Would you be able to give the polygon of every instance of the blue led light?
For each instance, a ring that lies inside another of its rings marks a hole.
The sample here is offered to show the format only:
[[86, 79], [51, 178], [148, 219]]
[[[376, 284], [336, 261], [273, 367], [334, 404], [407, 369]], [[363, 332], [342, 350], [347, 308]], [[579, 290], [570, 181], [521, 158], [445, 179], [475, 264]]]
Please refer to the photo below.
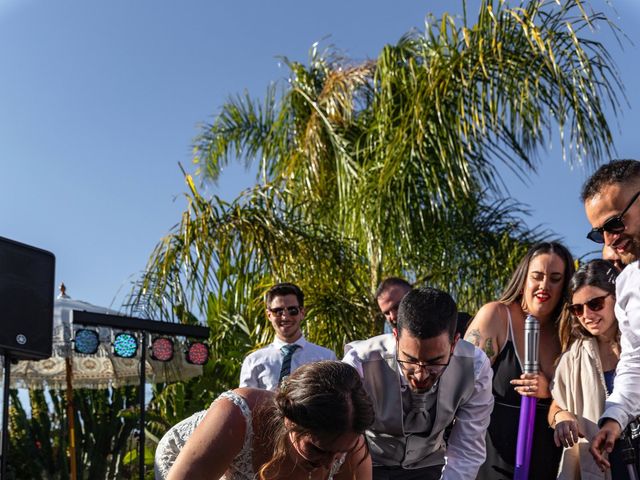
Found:
[[97, 332], [93, 330], [85, 329], [78, 329], [75, 334], [74, 343], [74, 350], [78, 353], [91, 355], [96, 353], [99, 345], [99, 337]]
[[136, 355], [138, 347], [138, 342], [134, 335], [130, 333], [123, 332], [116, 335], [113, 344], [113, 350], [115, 355], [119, 357], [126, 358], [132, 358]]

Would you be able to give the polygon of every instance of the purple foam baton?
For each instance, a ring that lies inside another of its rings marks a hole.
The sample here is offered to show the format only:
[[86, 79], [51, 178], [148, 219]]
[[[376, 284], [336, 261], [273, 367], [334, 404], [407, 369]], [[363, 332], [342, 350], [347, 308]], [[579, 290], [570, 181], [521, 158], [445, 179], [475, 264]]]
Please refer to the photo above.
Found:
[[[514, 480], [528, 480], [530, 462], [534, 429], [537, 398], [535, 397], [522, 396], [516, 450], [516, 459], [514, 476]], [[530, 314], [525, 319], [524, 333], [525, 333], [525, 353], [524, 373], [530, 373], [534, 374], [538, 372], [539, 366], [538, 356], [539, 352], [539, 340], [540, 328], [538, 320]]]

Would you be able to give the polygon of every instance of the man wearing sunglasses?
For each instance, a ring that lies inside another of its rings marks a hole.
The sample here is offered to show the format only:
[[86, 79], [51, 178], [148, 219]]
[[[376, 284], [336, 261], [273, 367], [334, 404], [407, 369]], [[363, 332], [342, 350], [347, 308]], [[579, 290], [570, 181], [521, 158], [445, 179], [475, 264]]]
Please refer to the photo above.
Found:
[[[432, 288], [424, 287], [409, 291], [400, 302], [396, 329], [393, 335], [387, 334], [348, 344], [345, 348], [346, 354], [343, 361], [358, 369], [375, 409], [375, 422], [366, 434], [373, 463], [373, 480], [399, 479], [403, 480], [458, 479], [473, 479], [485, 458], [485, 435], [493, 405], [491, 386], [492, 371], [486, 354], [456, 334], [457, 312], [455, 301], [446, 293]], [[445, 440], [445, 430], [455, 420], [447, 444]]]
[[601, 429], [592, 440], [591, 451], [597, 464], [603, 469], [611, 467], [603, 452], [611, 452], [615, 441], [629, 422], [640, 415], [640, 271], [637, 260], [640, 256], [640, 162], [635, 160], [616, 160], [600, 167], [584, 185], [582, 194], [586, 215], [593, 229], [587, 235], [588, 239], [612, 248], [626, 266], [616, 280], [616, 316], [621, 334], [621, 356], [617, 367], [613, 393], [607, 399], [604, 412], [600, 420]]
[[275, 340], [265, 347], [250, 353], [243, 362], [240, 377], [240, 387], [250, 387], [275, 390], [282, 379], [291, 373], [298, 367], [304, 364], [322, 360], [336, 360], [336, 354], [331, 350], [309, 342], [304, 338], [300, 326], [305, 316], [304, 303], [304, 295], [300, 288], [291, 283], [280, 283], [270, 288], [265, 295], [266, 314], [275, 332]]

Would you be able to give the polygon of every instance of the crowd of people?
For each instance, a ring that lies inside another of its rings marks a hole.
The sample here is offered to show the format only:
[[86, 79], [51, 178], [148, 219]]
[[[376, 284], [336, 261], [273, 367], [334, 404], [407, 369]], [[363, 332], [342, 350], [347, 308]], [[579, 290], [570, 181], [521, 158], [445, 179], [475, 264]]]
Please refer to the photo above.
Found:
[[[292, 283], [274, 285], [265, 296], [266, 314], [276, 332], [273, 343], [248, 355], [243, 361], [238, 389], [224, 393], [207, 409], [173, 426], [158, 443], [155, 465], [156, 479], [377, 479], [478, 479], [497, 480], [514, 478], [522, 397], [537, 399], [528, 479], [633, 479], [637, 467], [636, 446], [630, 431], [640, 413], [640, 179], [640, 161], [618, 159], [600, 167], [583, 186], [582, 199], [592, 229], [586, 237], [603, 246], [603, 256], [578, 267], [568, 249], [557, 241], [534, 244], [518, 265], [499, 299], [482, 306], [468, 323], [448, 293], [426, 286], [415, 286], [396, 276], [383, 281], [374, 295], [387, 324], [384, 334], [348, 343], [341, 362], [332, 351], [305, 340], [300, 326], [305, 316], [303, 291]], [[533, 315], [539, 324], [538, 369], [533, 373], [524, 373], [525, 319]]]

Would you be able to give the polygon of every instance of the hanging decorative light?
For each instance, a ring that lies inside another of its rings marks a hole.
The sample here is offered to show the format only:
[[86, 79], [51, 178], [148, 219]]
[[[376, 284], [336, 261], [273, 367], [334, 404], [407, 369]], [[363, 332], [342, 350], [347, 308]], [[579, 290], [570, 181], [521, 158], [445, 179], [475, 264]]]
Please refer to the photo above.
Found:
[[138, 347], [138, 341], [134, 334], [127, 332], [123, 332], [116, 334], [113, 343], [113, 352], [115, 356], [125, 358], [132, 358], [136, 355]]
[[186, 361], [191, 364], [198, 365], [203, 365], [207, 362], [209, 355], [209, 348], [205, 343], [201, 342], [189, 342], [186, 352]]
[[98, 349], [99, 345], [99, 337], [98, 333], [94, 330], [86, 329], [78, 329], [75, 333], [74, 344], [74, 348], [75, 352], [83, 354], [92, 355], [96, 353]]
[[151, 358], [158, 361], [167, 362], [172, 360], [174, 353], [174, 344], [173, 340], [167, 337], [155, 337], [152, 342], [151, 349]]

